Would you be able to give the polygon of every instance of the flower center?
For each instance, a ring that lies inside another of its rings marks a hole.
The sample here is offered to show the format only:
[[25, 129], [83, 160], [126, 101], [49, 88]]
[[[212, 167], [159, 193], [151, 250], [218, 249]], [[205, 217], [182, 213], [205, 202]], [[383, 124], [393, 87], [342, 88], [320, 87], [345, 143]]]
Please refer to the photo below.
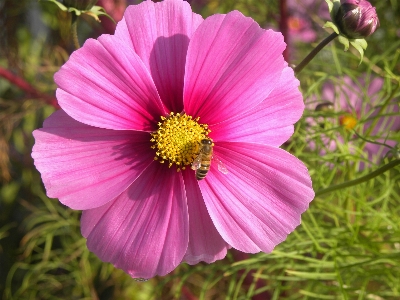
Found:
[[289, 29], [290, 29], [294, 31], [298, 31], [300, 30], [302, 26], [302, 22], [301, 22], [300, 18], [296, 17], [289, 17], [288, 20], [288, 25]]
[[356, 125], [357, 123], [357, 119], [354, 117], [349, 115], [345, 115], [345, 116], [340, 117], [340, 124], [345, 127], [345, 128], [349, 130], [353, 129]]
[[170, 167], [175, 163], [177, 167], [177, 171], [184, 170], [186, 166], [192, 163], [199, 153], [199, 146], [202, 139], [209, 139], [208, 135], [210, 131], [208, 125], [198, 123], [199, 117], [195, 119], [184, 113], [171, 113], [165, 117], [161, 115], [161, 122], [158, 123], [158, 130], [150, 134], [152, 137], [150, 141], [155, 143], [150, 147], [156, 150], [156, 155], [154, 159], [160, 161], [160, 163], [168, 162]]

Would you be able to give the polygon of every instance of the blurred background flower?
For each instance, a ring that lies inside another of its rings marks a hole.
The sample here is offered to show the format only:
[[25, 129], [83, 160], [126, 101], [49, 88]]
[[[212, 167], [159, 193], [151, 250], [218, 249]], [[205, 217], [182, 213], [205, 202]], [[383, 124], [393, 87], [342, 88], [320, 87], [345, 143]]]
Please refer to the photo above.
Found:
[[[386, 104], [386, 97], [381, 93], [384, 81], [383, 78], [362, 76], [354, 80], [348, 76], [343, 77], [323, 84], [321, 97], [311, 96], [306, 100], [308, 109], [321, 112], [322, 105], [327, 105], [331, 103], [331, 107], [325, 106], [328, 110], [328, 116], [312, 118], [307, 118], [309, 125], [330, 132], [321, 136], [325, 146], [321, 151], [323, 155], [329, 152], [333, 152], [342, 149], [347, 149], [348, 152], [354, 155], [360, 155], [363, 159], [360, 163], [360, 169], [379, 163], [382, 157], [384, 157], [391, 149], [397, 145], [398, 141], [391, 139], [392, 134], [400, 130], [400, 119], [398, 115], [399, 110], [398, 99], [392, 99]], [[354, 135], [353, 129], [367, 139], [388, 145], [389, 147], [366, 142]], [[316, 144], [314, 141], [310, 141], [310, 147], [314, 150]]]
[[128, 4], [129, 4], [127, 0], [98, 0], [97, 5], [102, 6], [108, 14], [112, 17], [115, 22], [114, 22], [108, 18], [109, 17], [104, 16], [100, 18], [101, 22], [101, 26], [102, 25], [104, 29], [104, 33], [113, 34], [115, 30], [116, 26], [117, 23], [122, 19], [123, 15], [124, 12]]
[[290, 38], [295, 42], [299, 42], [310, 43], [316, 41], [318, 35], [324, 32], [321, 25], [330, 18], [327, 3], [323, 0], [287, 0], [289, 17], [288, 20], [288, 26]]
[[326, 34], [325, 30], [322, 27], [325, 21], [330, 18], [327, 3], [323, 0], [308, 0], [304, 1], [296, 0], [287, 0], [287, 7], [286, 5], [287, 12], [286, 19], [280, 21], [286, 23], [287, 29], [285, 40], [288, 45], [288, 49], [286, 51], [290, 55], [286, 58], [291, 62], [299, 61], [301, 58], [298, 54], [297, 48], [301, 45], [303, 45], [314, 43]]

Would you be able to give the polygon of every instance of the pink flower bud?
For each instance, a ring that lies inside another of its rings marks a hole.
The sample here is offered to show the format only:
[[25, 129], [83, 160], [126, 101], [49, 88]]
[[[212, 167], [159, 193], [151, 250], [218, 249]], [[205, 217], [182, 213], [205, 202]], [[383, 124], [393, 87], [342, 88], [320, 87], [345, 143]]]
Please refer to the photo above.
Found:
[[376, 30], [379, 25], [379, 20], [375, 8], [368, 1], [364, 0], [345, 0], [341, 5], [335, 17], [335, 21], [341, 32], [343, 34], [349, 38], [355, 39], [359, 38], [363, 38], [368, 36], [372, 34]]

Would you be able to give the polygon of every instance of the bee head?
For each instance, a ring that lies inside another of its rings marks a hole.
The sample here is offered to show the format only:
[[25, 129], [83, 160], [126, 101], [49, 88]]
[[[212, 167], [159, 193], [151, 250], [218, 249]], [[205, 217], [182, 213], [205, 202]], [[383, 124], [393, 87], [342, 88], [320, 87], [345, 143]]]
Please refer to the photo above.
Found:
[[212, 145], [212, 141], [209, 139], [202, 139], [201, 142], [201, 144], [206, 145]]

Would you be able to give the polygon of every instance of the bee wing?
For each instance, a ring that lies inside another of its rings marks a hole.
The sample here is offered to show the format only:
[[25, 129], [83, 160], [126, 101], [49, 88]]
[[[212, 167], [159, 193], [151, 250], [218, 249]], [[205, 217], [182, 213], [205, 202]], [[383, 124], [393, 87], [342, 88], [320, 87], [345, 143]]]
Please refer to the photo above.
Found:
[[228, 171], [225, 165], [221, 160], [216, 157], [214, 157], [215, 162], [216, 161], [218, 168], [218, 169], [221, 173], [226, 174], [228, 173]]
[[202, 154], [200, 153], [194, 160], [191, 166], [192, 171], [193, 170], [196, 170], [200, 168], [202, 159]]

